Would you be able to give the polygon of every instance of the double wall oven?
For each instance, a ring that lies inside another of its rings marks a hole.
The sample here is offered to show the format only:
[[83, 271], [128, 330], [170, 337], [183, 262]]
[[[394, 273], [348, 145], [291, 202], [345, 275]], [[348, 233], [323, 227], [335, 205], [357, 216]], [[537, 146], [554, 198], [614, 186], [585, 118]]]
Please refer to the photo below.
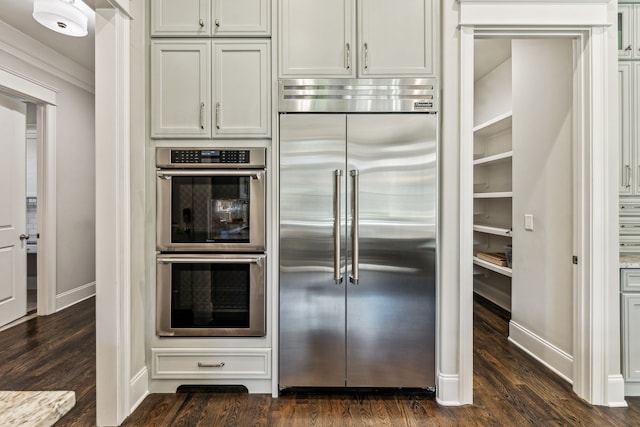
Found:
[[157, 252], [156, 329], [158, 336], [265, 336], [265, 279], [266, 257], [265, 253], [266, 156], [265, 148], [231, 148], [227, 149], [193, 148], [158, 148], [156, 152], [157, 180]]

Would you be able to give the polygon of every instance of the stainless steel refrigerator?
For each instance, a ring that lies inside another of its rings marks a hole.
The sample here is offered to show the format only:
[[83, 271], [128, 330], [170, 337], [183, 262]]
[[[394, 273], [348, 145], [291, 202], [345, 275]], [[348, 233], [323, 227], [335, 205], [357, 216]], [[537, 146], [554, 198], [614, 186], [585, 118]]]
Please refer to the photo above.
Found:
[[435, 386], [435, 313], [438, 200], [438, 157], [437, 116], [432, 109], [427, 113], [289, 113], [280, 115], [280, 224], [279, 387], [412, 387], [429, 388]]

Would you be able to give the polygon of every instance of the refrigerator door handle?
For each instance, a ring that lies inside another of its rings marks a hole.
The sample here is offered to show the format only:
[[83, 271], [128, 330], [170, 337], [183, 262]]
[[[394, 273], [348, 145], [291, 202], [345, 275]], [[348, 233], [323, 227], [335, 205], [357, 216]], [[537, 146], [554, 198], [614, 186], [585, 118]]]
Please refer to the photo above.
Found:
[[357, 286], [359, 279], [359, 205], [359, 170], [355, 169], [350, 171], [350, 174], [353, 180], [352, 205], [352, 273], [349, 278], [351, 283]]
[[334, 199], [334, 280], [337, 285], [341, 283], [343, 279], [341, 272], [341, 193], [341, 183], [343, 171], [337, 168], [334, 172], [335, 176]]

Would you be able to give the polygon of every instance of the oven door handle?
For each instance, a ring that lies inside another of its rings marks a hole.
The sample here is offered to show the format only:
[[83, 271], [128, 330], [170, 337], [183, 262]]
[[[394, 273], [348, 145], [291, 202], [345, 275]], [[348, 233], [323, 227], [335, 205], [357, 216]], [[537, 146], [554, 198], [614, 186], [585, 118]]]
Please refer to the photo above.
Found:
[[157, 257], [157, 263], [165, 264], [172, 263], [180, 263], [203, 264], [256, 264], [261, 266], [264, 260], [264, 257], [248, 258], [225, 258], [193, 257], [189, 258], [183, 257]]
[[169, 179], [174, 176], [226, 176], [236, 177], [239, 176], [249, 176], [258, 180], [262, 179], [265, 172], [264, 170], [214, 170], [209, 169], [205, 170], [158, 170], [157, 173], [158, 178], [165, 179]]

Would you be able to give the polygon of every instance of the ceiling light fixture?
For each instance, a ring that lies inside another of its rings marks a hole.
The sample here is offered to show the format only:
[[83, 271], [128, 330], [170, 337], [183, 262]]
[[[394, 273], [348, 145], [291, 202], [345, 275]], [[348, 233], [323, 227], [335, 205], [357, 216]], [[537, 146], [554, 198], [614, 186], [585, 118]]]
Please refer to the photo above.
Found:
[[82, 37], [88, 35], [87, 26], [88, 17], [74, 5], [75, 0], [34, 0], [33, 11], [33, 16], [36, 21], [47, 28], [62, 34], [77, 37]]

